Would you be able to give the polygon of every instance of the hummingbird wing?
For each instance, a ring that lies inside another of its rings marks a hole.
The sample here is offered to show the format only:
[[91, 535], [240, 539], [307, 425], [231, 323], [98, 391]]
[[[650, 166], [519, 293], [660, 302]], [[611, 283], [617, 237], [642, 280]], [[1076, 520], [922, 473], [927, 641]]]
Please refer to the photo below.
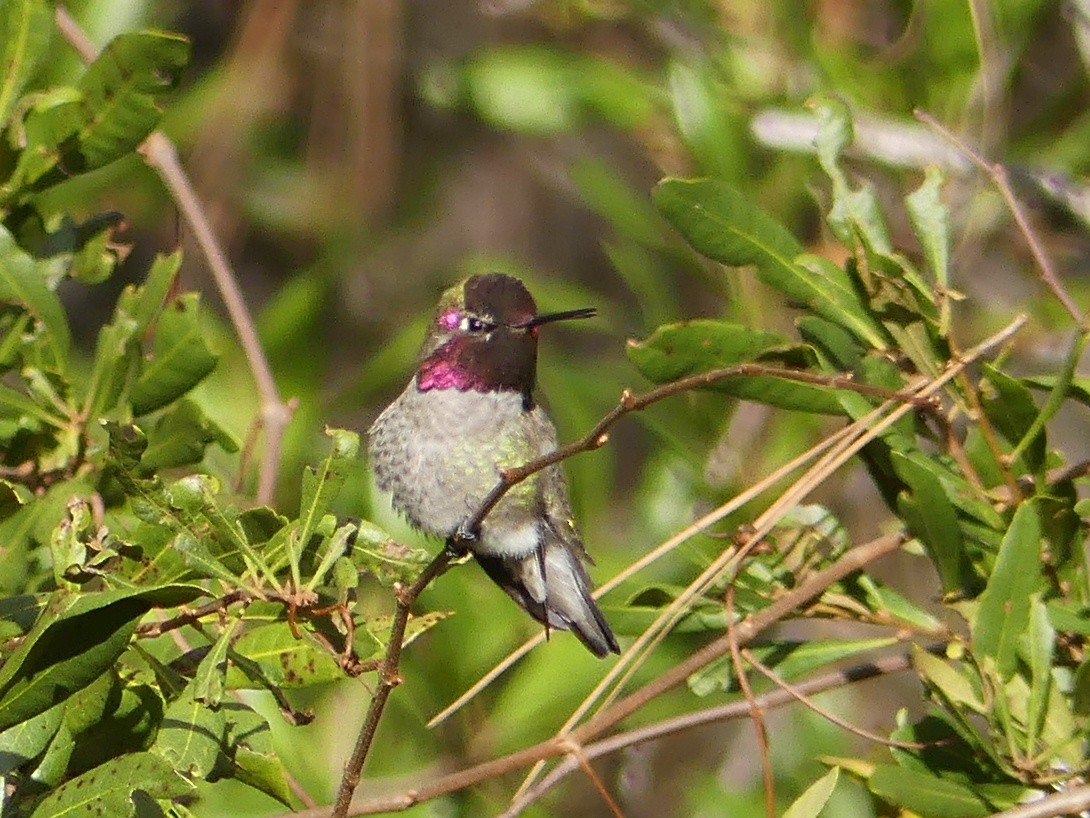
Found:
[[572, 518], [566, 482], [559, 465], [544, 469], [539, 478], [539, 492], [541, 503], [540, 541], [538, 547], [530, 553], [504, 556], [477, 553], [476, 558], [488, 575], [537, 620], [549, 627], [572, 631], [588, 649], [598, 657], [603, 657], [610, 652], [619, 653], [619, 647], [609, 625], [591, 595], [592, 582], [583, 563], [590, 560]]

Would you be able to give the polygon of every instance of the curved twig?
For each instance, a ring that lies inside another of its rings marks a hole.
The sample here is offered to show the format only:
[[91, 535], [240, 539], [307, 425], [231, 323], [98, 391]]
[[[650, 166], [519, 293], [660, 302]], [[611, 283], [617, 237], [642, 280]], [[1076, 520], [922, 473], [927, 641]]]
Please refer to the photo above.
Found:
[[[154, 130], [137, 149], [148, 165], [160, 176], [189, 226], [204, 256], [235, 330], [261, 398], [260, 414], [257, 422], [265, 431], [265, 451], [260, 463], [256, 499], [263, 504], [271, 502], [275, 493], [279, 472], [283, 435], [295, 409], [295, 400], [285, 401], [280, 395], [253, 322], [232, 269], [222, 249], [193, 187], [179, 160], [176, 147], [166, 135]], [[89, 63], [97, 57], [98, 50], [76, 21], [64, 7], [58, 5], [55, 10], [55, 26], [84, 62]]]

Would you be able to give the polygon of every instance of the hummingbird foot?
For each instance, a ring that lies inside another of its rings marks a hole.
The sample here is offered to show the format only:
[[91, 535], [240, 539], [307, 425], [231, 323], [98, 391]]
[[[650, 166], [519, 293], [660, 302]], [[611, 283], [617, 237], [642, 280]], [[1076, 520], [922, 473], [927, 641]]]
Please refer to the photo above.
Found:
[[472, 546], [479, 538], [479, 527], [475, 528], [470, 528], [464, 520], [453, 533], [446, 540], [446, 549], [453, 557], [458, 558], [466, 556], [469, 552]]

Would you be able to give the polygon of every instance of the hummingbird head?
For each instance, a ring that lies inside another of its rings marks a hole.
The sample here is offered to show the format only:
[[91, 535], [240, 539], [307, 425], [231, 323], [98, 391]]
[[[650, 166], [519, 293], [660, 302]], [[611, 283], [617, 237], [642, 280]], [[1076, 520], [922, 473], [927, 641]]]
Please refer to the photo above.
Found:
[[417, 386], [422, 392], [437, 389], [457, 389], [461, 391], [518, 391], [527, 406], [532, 405], [532, 391], [535, 384], [538, 334], [541, 325], [555, 321], [591, 317], [597, 312], [592, 308], [539, 314], [534, 300], [521, 281], [508, 275], [494, 273], [473, 276], [444, 292], [428, 330], [417, 371]]

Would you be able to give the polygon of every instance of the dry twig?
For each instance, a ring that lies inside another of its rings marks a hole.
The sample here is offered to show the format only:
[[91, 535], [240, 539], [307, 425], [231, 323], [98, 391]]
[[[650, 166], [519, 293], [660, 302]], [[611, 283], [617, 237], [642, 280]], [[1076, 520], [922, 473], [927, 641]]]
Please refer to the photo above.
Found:
[[[161, 131], [153, 131], [138, 149], [148, 165], [159, 174], [190, 228], [206, 260], [235, 330], [261, 397], [260, 416], [256, 423], [265, 430], [265, 451], [260, 463], [256, 496], [257, 501], [264, 504], [272, 501], [278, 479], [283, 435], [294, 411], [296, 401], [281, 398], [251, 317], [234, 274], [191, 183], [181, 164], [174, 143]], [[54, 24], [84, 62], [91, 63], [99, 51], [64, 6], [56, 6]]]

